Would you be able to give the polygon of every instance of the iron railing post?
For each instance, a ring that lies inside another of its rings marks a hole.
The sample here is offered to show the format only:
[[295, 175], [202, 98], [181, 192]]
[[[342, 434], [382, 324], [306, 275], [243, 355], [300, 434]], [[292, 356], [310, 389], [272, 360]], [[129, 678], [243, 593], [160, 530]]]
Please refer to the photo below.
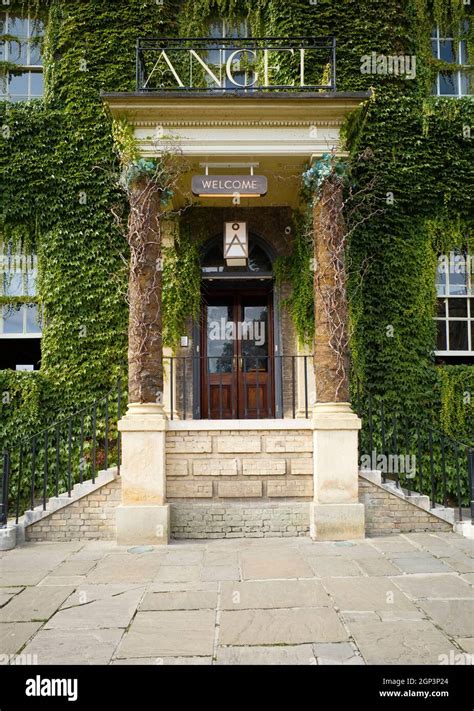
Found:
[[469, 448], [467, 455], [468, 457], [469, 487], [470, 485], [470, 503], [471, 523], [474, 523], [474, 448]]
[[0, 502], [0, 528], [4, 528], [7, 526], [8, 516], [8, 492], [9, 486], [10, 464], [10, 455], [8, 451], [4, 449], [2, 460], [2, 494]]

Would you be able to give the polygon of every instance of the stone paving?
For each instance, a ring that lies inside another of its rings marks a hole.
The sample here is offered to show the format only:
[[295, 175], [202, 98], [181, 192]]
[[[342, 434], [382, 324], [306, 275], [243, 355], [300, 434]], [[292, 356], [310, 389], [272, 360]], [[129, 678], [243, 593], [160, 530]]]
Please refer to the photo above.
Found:
[[0, 555], [0, 661], [4, 663], [73, 664], [404, 664], [472, 663], [474, 659], [474, 542], [451, 533], [421, 533], [336, 543], [313, 542], [308, 538], [211, 540], [178, 542], [166, 547], [125, 548], [110, 542], [30, 543]]

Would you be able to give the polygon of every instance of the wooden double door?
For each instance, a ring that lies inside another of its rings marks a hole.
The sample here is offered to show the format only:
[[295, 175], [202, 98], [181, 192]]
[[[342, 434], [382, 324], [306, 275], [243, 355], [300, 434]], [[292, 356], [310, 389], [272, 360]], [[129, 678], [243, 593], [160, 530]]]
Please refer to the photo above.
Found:
[[275, 399], [274, 390], [273, 292], [270, 287], [232, 290], [210, 291], [205, 295], [201, 319], [200, 369], [201, 373], [201, 417], [205, 419], [236, 419], [269, 418], [274, 416]]

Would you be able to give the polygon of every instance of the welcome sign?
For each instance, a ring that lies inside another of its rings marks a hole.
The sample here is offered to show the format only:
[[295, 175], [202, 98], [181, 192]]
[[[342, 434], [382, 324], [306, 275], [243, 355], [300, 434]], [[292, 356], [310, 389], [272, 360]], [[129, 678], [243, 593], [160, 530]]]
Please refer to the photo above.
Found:
[[244, 197], [258, 197], [263, 196], [267, 193], [268, 183], [266, 176], [250, 175], [241, 176], [237, 175], [198, 175], [192, 177], [192, 193], [197, 196], [204, 197], [232, 197], [236, 195]]

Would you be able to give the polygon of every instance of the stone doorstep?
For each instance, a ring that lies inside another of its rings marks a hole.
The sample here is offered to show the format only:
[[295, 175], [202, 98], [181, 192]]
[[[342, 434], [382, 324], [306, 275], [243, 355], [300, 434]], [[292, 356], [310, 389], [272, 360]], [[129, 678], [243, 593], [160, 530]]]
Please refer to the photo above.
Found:
[[[391, 482], [382, 483], [382, 472], [375, 470], [359, 470], [359, 477], [368, 481], [375, 486], [382, 489], [415, 507], [430, 514], [431, 515], [448, 523], [455, 525], [453, 508], [445, 507], [438, 504], [432, 509], [430, 505], [430, 497], [414, 492], [409, 492], [401, 487], [397, 487], [395, 483]], [[470, 534], [458, 532], [469, 538]]]
[[75, 485], [71, 491], [71, 497], [66, 492], [57, 497], [53, 497], [49, 498], [46, 504], [46, 510], [44, 510], [41, 504], [32, 510], [27, 510], [15, 526], [16, 532], [17, 543], [24, 542], [25, 538], [25, 529], [30, 526], [45, 518], [91, 494], [114, 481], [118, 476], [116, 467], [103, 470], [98, 472], [93, 483], [91, 479]]

